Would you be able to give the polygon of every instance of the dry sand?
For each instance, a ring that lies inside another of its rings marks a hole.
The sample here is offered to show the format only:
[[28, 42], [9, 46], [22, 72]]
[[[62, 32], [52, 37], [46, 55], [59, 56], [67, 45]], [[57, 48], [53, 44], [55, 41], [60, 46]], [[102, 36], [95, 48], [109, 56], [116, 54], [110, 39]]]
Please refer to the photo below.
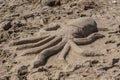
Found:
[[[56, 0], [0, 0], [0, 80], [120, 80], [120, 0], [60, 0], [61, 2], [58, 0], [54, 1]], [[48, 26], [50, 23], [55, 22], [59, 22], [64, 20], [80, 18], [81, 17], [92, 17], [97, 23], [98, 27], [106, 28], [108, 30], [102, 30], [105, 37], [98, 40], [91, 44], [82, 46], [78, 46], [82, 49], [91, 50], [96, 50], [101, 52], [105, 56], [92, 56], [84, 57], [74, 54], [74, 51], [70, 51], [66, 59], [69, 64], [70, 65], [62, 65], [62, 64], [57, 58], [58, 54], [54, 56], [50, 57], [50, 58], [45, 66], [42, 66], [36, 69], [31, 70], [31, 69], [28, 64], [32, 64], [31, 63], [36, 55], [29, 56], [25, 57], [17, 57], [19, 56], [21, 52], [18, 53], [14, 48], [9, 46], [10, 43], [14, 40], [18, 40], [23, 38], [36, 36], [41, 29]]]

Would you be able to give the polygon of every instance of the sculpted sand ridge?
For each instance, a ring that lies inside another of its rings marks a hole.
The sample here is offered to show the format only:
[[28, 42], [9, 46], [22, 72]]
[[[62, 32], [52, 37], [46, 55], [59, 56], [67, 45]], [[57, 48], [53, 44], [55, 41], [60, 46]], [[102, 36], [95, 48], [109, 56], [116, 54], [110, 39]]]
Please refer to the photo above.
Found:
[[[87, 51], [89, 52], [84, 51], [77, 46], [82, 45], [86, 45], [91, 43], [95, 41], [100, 38], [103, 38], [104, 36], [103, 34], [99, 33], [97, 28], [97, 24], [94, 19], [93, 19], [89, 17], [84, 17], [86, 18], [80, 18], [69, 21], [65, 23], [61, 23], [48, 27], [43, 29], [39, 32], [39, 36], [34, 38], [22, 39], [23, 40], [14, 41], [9, 45], [12, 46], [16, 46], [16, 51], [21, 50], [25, 51], [22, 55], [21, 53], [21, 57], [24, 56], [36, 54], [35, 60], [31, 66], [33, 66], [33, 68], [37, 68], [37, 67], [45, 65], [47, 61], [49, 58], [50, 57], [60, 52], [60, 54], [58, 58], [59, 59], [66, 64], [68, 63], [65, 60], [66, 57], [69, 52], [69, 51], [74, 49], [77, 52], [82, 55], [96, 55], [95, 53], [91, 54], [90, 54], [91, 52]], [[41, 35], [44, 31], [45, 34]], [[101, 55], [103, 54], [99, 54], [97, 55]]]
[[120, 0], [0, 0], [0, 80], [120, 80]]

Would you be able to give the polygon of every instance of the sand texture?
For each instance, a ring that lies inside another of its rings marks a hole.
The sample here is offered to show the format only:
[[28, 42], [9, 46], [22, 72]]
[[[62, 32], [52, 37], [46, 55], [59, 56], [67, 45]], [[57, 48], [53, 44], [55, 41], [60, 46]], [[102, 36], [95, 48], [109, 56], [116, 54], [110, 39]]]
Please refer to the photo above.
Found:
[[0, 80], [120, 80], [120, 0], [0, 0]]

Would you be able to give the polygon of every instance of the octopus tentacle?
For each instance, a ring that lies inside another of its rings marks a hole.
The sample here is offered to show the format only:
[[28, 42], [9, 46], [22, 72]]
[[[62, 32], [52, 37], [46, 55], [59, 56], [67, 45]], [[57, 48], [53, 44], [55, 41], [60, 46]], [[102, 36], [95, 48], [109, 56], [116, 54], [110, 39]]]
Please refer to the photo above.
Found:
[[70, 49], [70, 46], [68, 42], [67, 42], [64, 47], [60, 53], [59, 57], [57, 57], [61, 60], [65, 60], [65, 58], [67, 55]]
[[85, 50], [81, 49], [72, 41], [70, 41], [71, 48], [77, 53], [78, 53], [82, 56], [89, 57], [94, 56], [92, 57], [97, 56], [104, 56], [104, 54], [98, 51]]
[[100, 56], [104, 56], [104, 53], [103, 53], [99, 51], [94, 51], [86, 50], [80, 55], [87, 57], [91, 57]]
[[95, 41], [100, 38], [103, 38], [105, 36], [102, 34], [98, 33], [94, 33], [85, 38], [74, 38], [74, 40], [73, 40], [76, 44], [81, 45], [86, 45], [91, 43]]
[[82, 53], [84, 51], [77, 46], [79, 45], [77, 45], [72, 41], [70, 39], [69, 43], [71, 47], [71, 49], [77, 53]]
[[60, 25], [59, 24], [55, 24], [49, 27], [44, 28], [44, 30], [49, 31], [51, 31], [56, 30], [60, 28]]
[[54, 55], [61, 50], [66, 43], [66, 40], [64, 39], [56, 45], [47, 49], [43, 50], [37, 57], [35, 63], [34, 61], [34, 66], [32, 67], [36, 68], [40, 66], [46, 65], [45, 64], [47, 60], [50, 56]]
[[33, 38], [24, 39], [12, 42], [10, 45], [10, 46], [14, 46], [19, 45], [31, 43], [35, 43], [48, 37], [50, 35], [45, 35], [47, 36], [44, 36]]
[[45, 44], [41, 46], [33, 48], [27, 51], [23, 54], [23, 56], [32, 54], [36, 54], [47, 48], [51, 47], [55, 45], [61, 41], [63, 39], [60, 37], [56, 37], [56, 38]]
[[36, 43], [28, 44], [21, 45], [16, 48], [17, 50], [21, 50], [31, 48], [38, 47], [50, 41], [56, 37], [54, 36], [49, 36], [49, 37], [42, 40]]

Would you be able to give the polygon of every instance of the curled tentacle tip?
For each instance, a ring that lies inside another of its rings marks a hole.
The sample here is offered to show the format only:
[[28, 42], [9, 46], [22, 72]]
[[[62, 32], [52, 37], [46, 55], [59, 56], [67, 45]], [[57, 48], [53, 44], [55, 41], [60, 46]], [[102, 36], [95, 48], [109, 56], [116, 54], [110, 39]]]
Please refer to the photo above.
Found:
[[96, 34], [93, 36], [97, 38], [101, 38], [105, 37], [105, 35], [97, 33], [98, 34]]
[[41, 66], [44, 66], [45, 64], [45, 63], [41, 61], [37, 61], [35, 62], [34, 63], [33, 68], [37, 68]]
[[101, 34], [98, 36], [101, 38], [105, 37], [105, 35]]

